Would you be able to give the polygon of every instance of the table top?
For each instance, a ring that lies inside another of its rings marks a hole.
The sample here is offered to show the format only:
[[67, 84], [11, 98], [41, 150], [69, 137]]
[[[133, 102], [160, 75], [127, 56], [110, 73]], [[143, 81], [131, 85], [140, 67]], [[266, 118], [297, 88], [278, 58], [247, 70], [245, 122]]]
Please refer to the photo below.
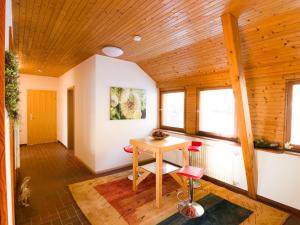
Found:
[[[149, 136], [149, 137], [138, 139], [131, 139], [130, 142], [132, 145], [136, 145], [141, 147], [142, 148], [149, 148], [146, 150], [157, 149], [164, 149], [169, 150], [167, 149], [173, 150], [177, 147], [183, 147], [189, 144], [190, 142], [191, 141], [182, 138], [178, 138], [176, 137], [170, 136], [162, 140], [156, 140]], [[169, 149], [172, 148], [174, 149]]]

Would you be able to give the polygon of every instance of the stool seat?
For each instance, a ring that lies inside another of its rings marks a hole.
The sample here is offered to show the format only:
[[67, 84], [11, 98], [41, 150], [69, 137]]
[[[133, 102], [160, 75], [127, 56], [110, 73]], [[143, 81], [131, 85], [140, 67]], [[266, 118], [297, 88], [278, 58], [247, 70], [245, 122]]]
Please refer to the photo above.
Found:
[[192, 145], [188, 147], [188, 151], [195, 152], [199, 152], [201, 150], [201, 146], [192, 146]]
[[[133, 152], [133, 145], [127, 145], [129, 146], [125, 146], [123, 149], [125, 152], [130, 153], [132, 154]], [[139, 154], [143, 152], [143, 150], [139, 149], [138, 148], [138, 152]]]
[[125, 152], [129, 153], [133, 153], [133, 145], [129, 145], [127, 146], [126, 146], [123, 148]]
[[188, 165], [183, 167], [176, 173], [179, 175], [185, 176], [186, 177], [194, 179], [198, 179], [202, 178], [202, 177], [204, 174], [205, 170], [202, 168], [201, 168], [190, 166], [189, 167]]

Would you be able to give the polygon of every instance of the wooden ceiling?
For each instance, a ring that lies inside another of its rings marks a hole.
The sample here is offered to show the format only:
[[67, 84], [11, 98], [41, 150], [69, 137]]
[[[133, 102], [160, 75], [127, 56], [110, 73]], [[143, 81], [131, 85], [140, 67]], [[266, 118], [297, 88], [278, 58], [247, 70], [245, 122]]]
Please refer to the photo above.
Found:
[[[120, 58], [136, 62], [156, 81], [163, 81], [180, 77], [226, 71], [228, 66], [225, 49], [223, 45], [223, 37], [220, 16], [226, 12], [230, 12], [239, 18], [239, 24], [241, 33], [243, 60], [247, 68], [265, 65], [276, 62], [287, 62], [291, 60], [299, 60], [300, 50], [300, 1], [278, 0], [250, 0], [246, 1], [232, 0], [109, 0], [13, 0], [13, 24], [14, 48], [20, 59], [22, 73], [35, 74], [53, 76], [59, 76], [93, 54], [101, 54], [101, 47], [108, 45], [113, 45], [123, 48], [125, 54]], [[142, 42], [134, 42], [132, 37], [137, 34], [142, 36]]]

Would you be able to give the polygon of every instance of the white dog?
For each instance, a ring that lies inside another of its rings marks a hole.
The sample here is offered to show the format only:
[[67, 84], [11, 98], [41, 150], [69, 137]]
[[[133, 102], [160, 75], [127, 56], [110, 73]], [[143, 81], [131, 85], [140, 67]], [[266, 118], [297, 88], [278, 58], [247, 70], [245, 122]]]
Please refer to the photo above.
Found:
[[29, 205], [29, 200], [31, 192], [29, 186], [29, 182], [31, 179], [31, 177], [25, 177], [23, 180], [23, 182], [20, 189], [20, 192], [18, 200], [20, 204], [26, 207], [30, 206]]

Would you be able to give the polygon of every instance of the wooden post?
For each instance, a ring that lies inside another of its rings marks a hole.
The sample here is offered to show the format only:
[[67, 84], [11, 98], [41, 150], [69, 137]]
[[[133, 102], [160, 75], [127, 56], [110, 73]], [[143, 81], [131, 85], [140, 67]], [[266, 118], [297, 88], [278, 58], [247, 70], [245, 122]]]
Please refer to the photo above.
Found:
[[227, 13], [221, 16], [224, 35], [225, 45], [227, 52], [229, 63], [230, 68], [229, 69], [232, 82], [232, 85], [235, 96], [236, 105], [239, 136], [241, 142], [245, 168], [247, 179], [248, 191], [248, 195], [252, 198], [256, 199], [257, 175], [257, 170], [255, 160], [251, 122], [245, 78], [243, 68], [241, 64], [241, 59], [240, 40], [238, 26], [238, 21], [231, 13]]
[[4, 75], [4, 69], [5, 63], [4, 59], [5, 39], [5, 0], [0, 0], [0, 224], [4, 225], [8, 224], [8, 216], [7, 203], [6, 180], [6, 173], [5, 150], [5, 110], [4, 112], [5, 106], [5, 96], [4, 92], [5, 88]]

